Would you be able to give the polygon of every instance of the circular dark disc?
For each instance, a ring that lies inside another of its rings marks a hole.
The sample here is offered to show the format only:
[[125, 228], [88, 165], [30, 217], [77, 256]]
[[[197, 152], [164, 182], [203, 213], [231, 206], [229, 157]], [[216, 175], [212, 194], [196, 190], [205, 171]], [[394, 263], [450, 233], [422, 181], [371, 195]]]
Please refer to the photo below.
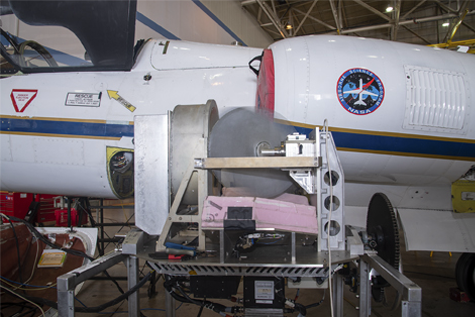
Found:
[[[254, 157], [258, 156], [257, 149], [260, 144], [266, 143], [271, 149], [281, 146], [281, 142], [286, 140], [287, 135], [294, 133], [295, 129], [291, 126], [275, 123], [274, 120], [265, 114], [257, 113], [251, 109], [247, 108], [238, 108], [226, 114], [216, 123], [211, 132], [209, 142], [209, 157]], [[284, 172], [279, 169], [240, 169], [224, 170], [214, 172], [219, 181], [226, 187], [236, 187], [245, 188], [255, 196], [267, 198], [278, 196], [284, 192], [292, 185], [292, 181], [287, 172]]]
[[380, 257], [396, 269], [399, 269], [400, 252], [399, 235], [395, 212], [389, 200], [385, 194], [381, 193], [377, 193], [373, 195], [368, 208], [366, 232], [376, 239], [377, 245], [375, 249]]

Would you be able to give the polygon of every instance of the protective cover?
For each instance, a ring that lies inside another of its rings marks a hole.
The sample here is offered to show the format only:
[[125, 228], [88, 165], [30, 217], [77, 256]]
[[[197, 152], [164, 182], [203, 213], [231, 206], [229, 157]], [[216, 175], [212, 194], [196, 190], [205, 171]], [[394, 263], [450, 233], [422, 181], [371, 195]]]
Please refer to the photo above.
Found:
[[136, 0], [96, 0], [92, 1], [60, 0], [49, 1], [35, 0], [10, 1], [8, 1], [14, 14], [22, 21], [31, 25], [48, 25], [63, 26], [75, 33], [82, 43], [95, 67], [110, 70], [129, 70], [133, 67], [136, 5]]

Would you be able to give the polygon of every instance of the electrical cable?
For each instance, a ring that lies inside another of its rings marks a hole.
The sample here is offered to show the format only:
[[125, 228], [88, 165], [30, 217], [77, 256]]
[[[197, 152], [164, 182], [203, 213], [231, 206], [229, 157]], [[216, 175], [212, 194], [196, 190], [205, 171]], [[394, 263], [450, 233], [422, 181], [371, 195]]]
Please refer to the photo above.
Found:
[[96, 223], [92, 215], [88, 209], [81, 205], [81, 203], [79, 203], [78, 206], [79, 207], [84, 211], [82, 212], [85, 212], [89, 219], [91, 223], [92, 228], [93, 227], [96, 227]]
[[[95, 307], [82, 307], [76, 308], [77, 312], [98, 312], [98, 308], [102, 310], [106, 308], [116, 304], [128, 298], [128, 296], [137, 290], [142, 286], [149, 280], [151, 276], [151, 271], [137, 284], [126, 292], [125, 293], [115, 280], [110, 276], [106, 270], [103, 271], [109, 279], [114, 283], [122, 294], [122, 295], [114, 300], [99, 306]], [[3, 214], [0, 214], [4, 217], [10, 222], [12, 226], [11, 220], [23, 222], [28, 228], [32, 233], [35, 236], [46, 244], [53, 248], [62, 250], [70, 254], [83, 257], [88, 259], [91, 261], [95, 260], [94, 258], [81, 251], [66, 249], [56, 245], [46, 238], [34, 228], [34, 226], [23, 220], [15, 217], [9, 217]], [[33, 299], [37, 300], [41, 303], [46, 303], [47, 306], [53, 307], [57, 306], [55, 302], [33, 297]], [[21, 283], [21, 287], [22, 286], [38, 287], [37, 286], [29, 285], [25, 283]], [[53, 285], [42, 289], [52, 288], [55, 284]], [[1, 287], [5, 289], [11, 291], [3, 286]], [[16, 238], [17, 242], [19, 240]], [[144, 315], [141, 313], [142, 317]], [[13, 281], [11, 282], [18, 283]]]
[[40, 233], [36, 229], [33, 225], [22, 219], [17, 218], [12, 216], [6, 216], [2, 214], [2, 216], [9, 220], [11, 220], [10, 219], [15, 221], [22, 222], [26, 225], [32, 234], [47, 245], [55, 249], [58, 249], [63, 251], [69, 254], [86, 258], [91, 261], [92, 261], [96, 260], [94, 258], [81, 251], [69, 249], [67, 248], [61, 247], [53, 243], [48, 239], [46, 238]]
[[[49, 286], [43, 286], [33, 285], [25, 283], [22, 283], [14, 281], [2, 276], [0, 276], [0, 279], [4, 280], [2, 282], [14, 288], [13, 290], [18, 289], [19, 289], [27, 291], [32, 291], [43, 290], [51, 288], [55, 288], [56, 283], [53, 284]], [[25, 289], [22, 287], [33, 287], [33, 289]], [[19, 285], [21, 286], [16, 286], [11, 283], [13, 283]]]
[[[6, 218], [9, 222], [11, 226], [15, 240], [16, 246], [17, 255], [18, 259], [18, 271], [20, 282], [24, 283], [23, 282], [23, 280], [21, 267], [22, 267], [21, 263], [21, 259], [19, 243], [18, 237], [16, 233], [16, 231], [12, 222], [9, 217], [6, 217]], [[1, 215], [5, 217], [4, 213], [3, 215], [2, 213]]]
[[[70, 249], [61, 247], [53, 243], [48, 239], [44, 237], [41, 233], [39, 233], [33, 225], [25, 220], [14, 217], [2, 214], [0, 215], [4, 217], [10, 221], [10, 219], [15, 221], [22, 222], [26, 225], [32, 234], [47, 245], [53, 248], [61, 250], [69, 254], [77, 256], [83, 257], [91, 261], [95, 260], [94, 258], [81, 251], [75, 250]], [[124, 290], [120, 286], [115, 279], [112, 278], [106, 270], [102, 272], [114, 283], [121, 294], [125, 294]]]
[[[35, 306], [30, 306], [27, 304], [23, 302], [3, 302], [1, 303], [0, 314], [1, 312], [0, 316], [4, 316], [4, 315], [1, 311], [3, 309], [7, 309], [13, 306], [21, 307], [20, 308], [20, 310], [12, 315], [13, 316], [17, 317], [26, 315], [26, 314], [30, 313], [33, 315], [38, 308]], [[29, 309], [29, 310], [23, 313], [22, 313], [24, 309]]]
[[[115, 315], [116, 313], [120, 313], [119, 310], [120, 308], [123, 304], [125, 300], [121, 302], [114, 311], [110, 313], [110, 316], [111, 317]], [[99, 312], [99, 314], [109, 314], [108, 312]]]
[[[84, 306], [84, 307], [75, 308], [77, 312], [93, 313], [100, 312], [95, 310], [98, 307], [106, 306], [102, 310], [111, 306], [115, 305], [124, 300], [131, 294], [145, 284], [150, 278], [152, 272], [149, 272], [139, 283], [132, 288], [126, 293], [115, 299], [105, 304], [95, 307], [88, 307], [76, 297], [75, 298], [80, 304]], [[41, 304], [45, 304], [54, 308], [58, 307], [50, 305], [51, 304], [57, 305], [55, 304], [57, 303], [46, 300], [41, 299], [34, 297], [31, 298], [33, 302], [38, 299]], [[36, 287], [40, 288], [44, 286], [21, 284], [30, 287]], [[3, 277], [0, 278], [10, 280]], [[12, 281], [14, 283], [20, 283]], [[49, 287], [53, 289], [53, 286]], [[86, 311], [82, 311], [85, 309]]]
[[[151, 273], [148, 273], [144, 278], [126, 292], [118, 297], [108, 302], [98, 306], [94, 307], [75, 307], [75, 312], [82, 313], [95, 313], [100, 312], [107, 308], [117, 304], [126, 299], [144, 285], [151, 277]], [[42, 298], [36, 297], [25, 296], [26, 298], [35, 303], [39, 303], [40, 304], [49, 306], [56, 309], [58, 308], [56, 302]], [[83, 306], [84, 304], [82, 303], [76, 298]]]
[[[14, 281], [0, 275], [0, 279], [6, 280], [1, 282], [5, 283], [11, 287], [15, 290], [19, 289], [25, 291], [31, 291], [44, 290], [50, 288], [55, 285], [57, 284], [55, 283], [51, 285], [53, 286], [39, 286], [29, 285], [28, 282], [33, 278], [36, 266], [34, 264], [30, 277], [23, 283], [18, 282]], [[35, 261], [32, 263], [37, 263], [38, 256], [39, 252], [39, 243], [37, 243], [37, 248], [36, 252]], [[34, 289], [26, 289], [22, 287], [24, 286], [33, 287], [37, 287]], [[12, 283], [16, 284], [20, 286], [17, 286], [10, 283]]]
[[326, 290], [324, 290], [323, 296], [321, 300], [318, 302], [313, 304], [307, 305], [304, 307], [307, 309], [313, 308], [318, 306], [322, 304], [325, 298]]
[[[225, 312], [227, 308], [226, 306], [208, 301], [204, 300], [205, 301], [190, 298], [178, 284], [176, 278], [171, 278], [168, 274], [165, 278], [164, 287], [174, 299], [181, 302], [190, 303], [206, 308], [215, 312], [223, 316], [228, 316]], [[183, 296], [179, 295], [172, 289], [176, 288]]]
[[[204, 307], [202, 306], [201, 306], [199, 311], [197, 317], [201, 317]], [[204, 300], [206, 300], [206, 297], [204, 297]]]
[[30, 282], [33, 277], [36, 270], [36, 263], [38, 263], [39, 251], [40, 246], [39, 245], [39, 241], [36, 241], [36, 251], [35, 258], [33, 266], [32, 271], [29, 278], [24, 282], [26, 284]]
[[39, 305], [28, 299], [10, 289], [5, 287], [1, 285], [0, 284], [0, 288], [4, 289], [5, 290], [15, 296], [23, 300], [32, 304], [37, 307], [38, 307], [41, 312], [43, 317], [46, 317], [45, 314], [44, 310]]
[[38, 308], [34, 307], [32, 308], [31, 308], [27, 311], [21, 314], [17, 313], [16, 315], [15, 313], [15, 317], [19, 317], [26, 316], [28, 314], [30, 314], [30, 317], [33, 317], [34, 316], [37, 309]]
[[324, 121], [324, 131], [326, 138], [325, 145], [325, 149], [327, 162], [327, 166], [329, 175], [330, 195], [330, 203], [329, 208], [327, 233], [328, 255], [328, 265], [330, 269], [329, 272], [329, 276], [328, 280], [329, 286], [329, 292], [331, 312], [331, 317], [334, 317], [334, 311], [332, 291], [332, 276], [331, 267], [332, 263], [331, 258], [331, 234], [330, 236], [331, 230], [331, 218], [333, 207], [333, 189], [332, 174], [329, 157], [328, 146], [329, 138], [328, 121], [326, 118]]

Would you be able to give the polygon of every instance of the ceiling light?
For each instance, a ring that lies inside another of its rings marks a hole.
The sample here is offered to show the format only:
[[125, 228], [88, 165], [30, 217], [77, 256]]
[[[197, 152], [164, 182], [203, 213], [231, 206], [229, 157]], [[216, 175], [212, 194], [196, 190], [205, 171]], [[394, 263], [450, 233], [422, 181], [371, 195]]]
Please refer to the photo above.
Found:
[[443, 27], [447, 27], [451, 24], [448, 22], [446, 22], [442, 24]]
[[286, 30], [291, 30], [293, 27], [290, 23], [285, 26]]
[[386, 12], [392, 12], [394, 8], [392, 6], [388, 6], [386, 9]]

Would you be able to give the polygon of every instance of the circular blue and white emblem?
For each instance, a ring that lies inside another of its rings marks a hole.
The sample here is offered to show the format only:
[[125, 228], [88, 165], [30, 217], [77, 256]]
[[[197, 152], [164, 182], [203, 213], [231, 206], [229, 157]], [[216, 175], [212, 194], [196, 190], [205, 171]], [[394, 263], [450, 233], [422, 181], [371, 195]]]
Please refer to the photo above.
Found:
[[337, 93], [339, 101], [344, 108], [351, 113], [359, 115], [365, 115], [373, 112], [382, 104], [384, 97], [384, 87], [380, 78], [370, 71], [362, 68], [354, 68], [348, 70], [342, 74], [337, 83]]

